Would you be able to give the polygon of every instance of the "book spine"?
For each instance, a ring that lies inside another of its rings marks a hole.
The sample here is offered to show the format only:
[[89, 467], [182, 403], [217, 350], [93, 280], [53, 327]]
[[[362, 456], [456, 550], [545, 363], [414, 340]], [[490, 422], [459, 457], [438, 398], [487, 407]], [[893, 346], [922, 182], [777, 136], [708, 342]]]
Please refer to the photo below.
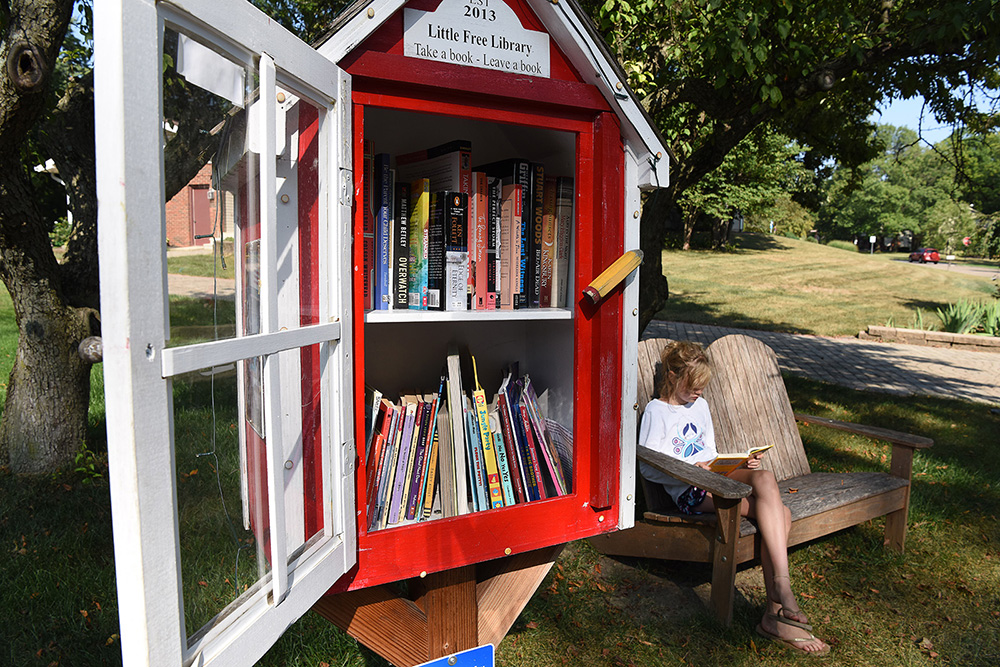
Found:
[[436, 473], [439, 442], [440, 441], [439, 432], [440, 427], [439, 420], [440, 407], [444, 396], [446, 379], [442, 375], [438, 393], [432, 396], [433, 409], [432, 414], [432, 429], [428, 453], [426, 459], [423, 475], [420, 484], [420, 497], [418, 503], [418, 518], [424, 518], [424, 510], [429, 515], [433, 498], [433, 492]]
[[409, 249], [409, 309], [427, 309], [427, 244], [430, 209], [430, 185], [428, 179], [418, 179], [410, 185]]
[[498, 462], [489, 422], [488, 408], [483, 390], [477, 388], [473, 393], [474, 406], [479, 438], [482, 445], [488, 491], [488, 506], [492, 508], [499, 508], [504, 506], [503, 493]]
[[567, 489], [557, 452], [545, 426], [544, 420], [541, 416], [534, 390], [529, 379], [526, 375], [522, 394], [538, 448], [540, 449], [556, 491], [557, 497], [567, 494]]
[[404, 428], [398, 451], [398, 455], [393, 476], [392, 492], [389, 498], [389, 513], [388, 523], [394, 525], [399, 522], [399, 516], [402, 499], [405, 473], [407, 466], [414, 433], [414, 424], [416, 413], [416, 403], [408, 402], [406, 406]]
[[385, 467], [379, 495], [379, 528], [384, 528], [389, 522], [391, 500], [399, 454], [402, 447], [404, 428], [398, 425], [401, 420], [405, 423], [405, 410], [400, 407], [397, 419], [397, 427], [392, 449], [385, 461]]
[[374, 306], [374, 297], [375, 293], [374, 274], [376, 257], [375, 244], [376, 229], [375, 214], [373, 197], [374, 177], [373, 144], [369, 141], [365, 141], [363, 147], [363, 214], [363, 290], [364, 310], [372, 310]]
[[518, 406], [520, 411], [522, 427], [525, 434], [525, 443], [528, 454], [531, 460], [531, 467], [533, 471], [540, 499], [546, 499], [547, 495], [545, 487], [536, 444], [532, 429], [525, 405], [521, 402]]
[[465, 434], [460, 361], [457, 349], [453, 346], [449, 346], [447, 360], [448, 390], [448, 408], [451, 419], [451, 451], [453, 455], [454, 499], [455, 504], [454, 514], [445, 516], [459, 515], [468, 513], [468, 499], [470, 490], [467, 485], [467, 450], [465, 442]]
[[498, 401], [498, 407], [502, 437], [509, 465], [511, 469], [511, 480], [517, 502], [524, 503], [528, 501], [528, 497], [525, 492], [524, 467], [521, 463], [511, 421], [509, 407], [506, 396], [501, 389]]
[[514, 490], [510, 464], [507, 455], [498, 412], [496, 408], [496, 402], [494, 402], [493, 408], [488, 414], [490, 429], [497, 461], [503, 494], [504, 506], [516, 505], [517, 500]]
[[556, 248], [555, 249], [556, 223], [555, 217], [557, 184], [555, 178], [545, 177], [542, 216], [540, 279], [539, 307], [549, 307], [553, 306], [552, 293], [553, 263], [555, 258]]
[[487, 295], [489, 309], [499, 308], [499, 295], [500, 273], [499, 260], [501, 252], [500, 244], [501, 226], [501, 209], [502, 185], [499, 178], [488, 178], [488, 190], [487, 194], [488, 214], [487, 274]]
[[[440, 416], [438, 427], [439, 434], [438, 465], [437, 477], [441, 496], [441, 509], [444, 517], [451, 517], [457, 515], [456, 487], [457, 483], [456, 479], [455, 458], [451, 417], [449, 409], [450, 393], [450, 385], [448, 380], [447, 371], [443, 375], [445, 387], [439, 411]], [[430, 512], [425, 503], [425, 511]]]
[[409, 184], [398, 183], [395, 188], [392, 243], [393, 247], [392, 265], [393, 309], [408, 309], [409, 300]]
[[489, 274], [489, 260], [488, 262], [490, 236], [489, 231], [489, 196], [488, 179], [484, 172], [473, 172], [473, 192], [470, 198], [469, 253], [471, 270], [470, 281], [473, 307], [477, 310], [488, 310]]
[[432, 431], [433, 424], [431, 416], [433, 411], [433, 405], [423, 401], [420, 405], [420, 429], [412, 459], [412, 471], [408, 478], [409, 482], [406, 504], [406, 518], [410, 520], [415, 518], [417, 506], [420, 498], [420, 484], [423, 476], [429, 439], [433, 438]]
[[514, 308], [525, 308], [530, 305], [529, 286], [533, 279], [533, 264], [529, 259], [531, 248], [530, 218], [531, 186], [532, 182], [530, 164], [526, 162], [519, 162], [517, 168], [517, 182], [522, 186], [521, 208], [522, 212], [519, 216], [519, 230], [517, 248], [517, 256], [514, 264], [517, 268], [517, 277], [514, 304]]
[[[508, 245], [504, 250], [504, 257], [501, 261], [502, 282], [501, 287], [501, 308], [507, 309], [518, 308], [520, 303], [520, 285], [522, 281], [523, 256], [521, 243], [522, 239], [523, 189], [520, 185], [504, 186], [503, 193], [503, 208], [502, 216], [505, 224], [510, 230], [506, 233]], [[503, 275], [505, 266], [508, 274], [505, 279]]]
[[520, 460], [524, 470], [525, 491], [529, 501], [544, 499], [544, 488], [539, 488], [538, 477], [536, 468], [537, 462], [531, 454], [531, 444], [523, 426], [519, 405], [513, 395], [513, 390], [508, 398], [511, 415], [511, 424], [518, 447]]
[[531, 264], [529, 291], [530, 307], [539, 307], [542, 267], [542, 247], [544, 204], [544, 166], [539, 163], [531, 163], [531, 210], [530, 219], [529, 260]]
[[375, 309], [385, 310], [390, 308], [390, 226], [391, 219], [393, 191], [392, 174], [390, 168], [390, 156], [384, 152], [374, 155], [374, 162], [375, 182], [378, 187], [375, 212], [376, 218], [376, 245], [377, 255], [376, 262]]
[[473, 411], [467, 405], [464, 410], [470, 459], [470, 471], [475, 487], [475, 503], [476, 511], [482, 511], [489, 507], [488, 500], [487, 483], [483, 458], [483, 452], [476, 425]]
[[369, 531], [374, 524], [374, 520], [376, 505], [375, 500], [378, 487], [377, 463], [381, 458], [385, 440], [384, 436], [379, 432], [374, 439], [372, 456], [366, 467], [366, 506], [368, 514], [367, 523]]
[[468, 208], [468, 194], [448, 192], [441, 194], [443, 213], [444, 234], [443, 245], [444, 256], [443, 297], [443, 309], [451, 311], [467, 310], [469, 305], [469, 296], [468, 287], [469, 277], [467, 232], [469, 227]]
[[427, 310], [443, 310], [443, 305], [445, 250], [445, 231], [446, 225], [445, 216], [446, 202], [450, 193], [444, 192], [435, 192], [430, 195], [430, 213], [428, 227], [427, 260]]
[[567, 307], [567, 297], [570, 262], [570, 249], [573, 226], [574, 208], [574, 182], [572, 177], [558, 177], [557, 182], [556, 217], [557, 221], [556, 242], [556, 257], [553, 272], [553, 299], [555, 307], [562, 308]]

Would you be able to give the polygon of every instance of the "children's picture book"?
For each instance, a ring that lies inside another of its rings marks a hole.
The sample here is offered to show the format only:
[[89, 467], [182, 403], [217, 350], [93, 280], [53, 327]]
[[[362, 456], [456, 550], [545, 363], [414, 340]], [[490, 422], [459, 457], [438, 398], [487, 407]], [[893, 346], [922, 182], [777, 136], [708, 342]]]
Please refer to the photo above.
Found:
[[732, 471], [744, 466], [749, 458], [768, 450], [773, 447], [773, 444], [764, 446], [752, 448], [745, 452], [741, 453], [732, 453], [722, 454], [718, 456], [709, 463], [711, 471], [728, 476]]

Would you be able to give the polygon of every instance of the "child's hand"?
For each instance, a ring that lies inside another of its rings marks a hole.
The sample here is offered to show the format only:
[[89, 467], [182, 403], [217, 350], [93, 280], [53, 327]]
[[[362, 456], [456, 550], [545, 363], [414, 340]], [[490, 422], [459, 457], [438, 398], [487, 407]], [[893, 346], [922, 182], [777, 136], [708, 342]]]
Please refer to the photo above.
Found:
[[762, 455], [758, 454], [747, 459], [746, 466], [749, 469], [759, 469], [761, 466], [761, 456]]
[[703, 469], [707, 470], [711, 470], [710, 466], [708, 462], [698, 462], [694, 464], [694, 465]]

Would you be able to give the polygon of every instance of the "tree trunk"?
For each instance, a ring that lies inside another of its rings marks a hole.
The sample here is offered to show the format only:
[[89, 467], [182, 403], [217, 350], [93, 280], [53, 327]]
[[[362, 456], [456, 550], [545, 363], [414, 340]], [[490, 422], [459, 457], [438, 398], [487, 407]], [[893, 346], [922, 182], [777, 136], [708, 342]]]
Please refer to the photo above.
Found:
[[11, 296], [19, 333], [18, 347], [7, 388], [3, 417], [0, 421], [0, 462], [6, 461], [15, 473], [34, 473], [49, 472], [71, 461], [86, 436], [89, 398], [89, 365], [79, 357], [77, 350], [80, 341], [91, 333], [91, 309], [68, 307], [60, 290], [59, 268], [51, 249], [43, 220], [32, 200], [27, 177], [15, 157], [0, 158], [0, 194], [4, 203], [0, 216], [0, 275]]
[[70, 20], [74, 0], [17, 0], [4, 4], [11, 9], [0, 44], [0, 238], [0, 276], [12, 298], [19, 335], [18, 347], [7, 388], [3, 417], [0, 421], [0, 465], [8, 463], [14, 472], [49, 472], [70, 461], [86, 434], [89, 393], [89, 367], [77, 354], [78, 343], [90, 333], [91, 310], [68, 306], [60, 272], [48, 238], [46, 222], [34, 202], [26, 171], [34, 165], [25, 163], [25, 139], [44, 115], [55, 62]]
[[639, 271], [639, 328], [640, 334], [666, 303], [668, 296], [668, 282], [663, 272], [662, 255], [668, 219], [675, 212], [671, 189], [655, 191], [649, 195], [644, 205], [640, 226], [640, 246], [643, 251], [644, 259]]

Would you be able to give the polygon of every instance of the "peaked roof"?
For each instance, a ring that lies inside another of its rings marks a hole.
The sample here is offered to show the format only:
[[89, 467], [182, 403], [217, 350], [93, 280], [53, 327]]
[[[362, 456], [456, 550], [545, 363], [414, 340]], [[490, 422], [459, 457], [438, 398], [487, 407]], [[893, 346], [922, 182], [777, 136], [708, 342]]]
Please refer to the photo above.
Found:
[[[628, 78], [588, 16], [575, 0], [522, 0], [535, 14], [570, 62], [581, 74], [593, 71], [597, 75], [593, 82], [621, 122], [623, 136], [635, 155], [640, 168], [639, 187], [645, 190], [668, 186], [670, 153], [659, 131], [627, 83]], [[319, 53], [338, 63], [405, 4], [405, 0], [357, 0], [342, 12], [315, 45]]]

